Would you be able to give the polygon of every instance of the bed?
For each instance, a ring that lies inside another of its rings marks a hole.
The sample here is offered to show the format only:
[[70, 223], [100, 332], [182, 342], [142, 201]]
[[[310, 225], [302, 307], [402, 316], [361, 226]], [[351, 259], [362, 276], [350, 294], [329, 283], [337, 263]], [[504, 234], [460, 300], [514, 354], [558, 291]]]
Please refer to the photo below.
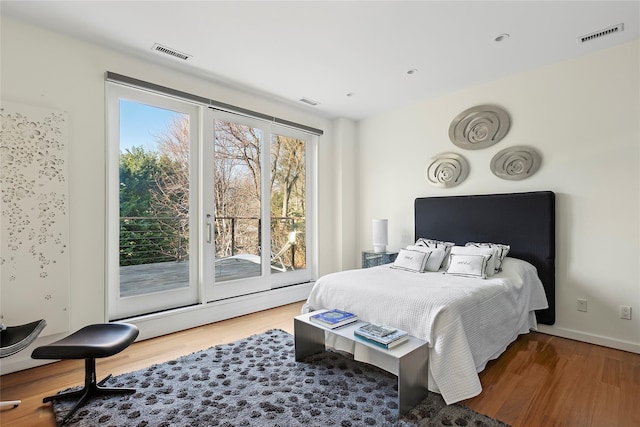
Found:
[[[448, 405], [478, 395], [482, 390], [478, 375], [489, 361], [499, 357], [517, 336], [537, 327], [537, 323], [550, 324], [555, 323], [555, 196], [551, 191], [522, 193], [420, 198], [415, 200], [415, 237], [451, 242], [463, 247], [467, 242], [491, 242], [507, 244], [511, 247], [498, 272], [484, 279], [445, 274], [446, 270], [418, 273], [395, 268], [393, 264], [329, 274], [317, 280], [302, 311], [337, 308], [357, 313], [361, 319], [402, 329], [429, 343], [429, 390], [442, 394]], [[357, 346], [351, 342], [337, 340], [327, 343], [330, 347], [352, 353], [357, 360], [367, 361], [366, 353], [359, 355]]]

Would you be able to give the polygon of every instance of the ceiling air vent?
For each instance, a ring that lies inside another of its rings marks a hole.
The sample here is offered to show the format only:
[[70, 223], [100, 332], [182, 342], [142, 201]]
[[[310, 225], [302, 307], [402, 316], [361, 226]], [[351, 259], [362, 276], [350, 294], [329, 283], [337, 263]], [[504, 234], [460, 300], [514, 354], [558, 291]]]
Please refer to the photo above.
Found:
[[299, 101], [310, 105], [312, 106], [316, 106], [320, 103], [319, 102], [305, 97], [302, 97]]
[[192, 56], [190, 55], [179, 52], [175, 50], [162, 45], [161, 45], [157, 43], [153, 45], [152, 50], [156, 51], [184, 60], [186, 60]]
[[622, 32], [624, 28], [623, 23], [607, 28], [603, 29], [599, 31], [578, 37], [577, 41], [580, 44], [599, 38], [613, 34], [617, 33]]

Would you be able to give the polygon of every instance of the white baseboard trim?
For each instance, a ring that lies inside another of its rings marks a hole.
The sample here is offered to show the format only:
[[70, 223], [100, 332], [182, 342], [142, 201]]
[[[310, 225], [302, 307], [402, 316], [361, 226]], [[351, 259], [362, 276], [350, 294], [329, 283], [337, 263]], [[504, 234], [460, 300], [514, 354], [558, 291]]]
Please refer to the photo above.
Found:
[[554, 326], [543, 325], [539, 324], [538, 327], [539, 332], [560, 337], [588, 343], [616, 349], [630, 352], [640, 354], [640, 344], [621, 340], [617, 340], [607, 337], [585, 333], [580, 331]]
[[[314, 283], [311, 282], [233, 298], [142, 316], [124, 320], [139, 327], [140, 331], [137, 341], [148, 339], [248, 314], [300, 301], [306, 300]], [[49, 343], [61, 338], [63, 335], [47, 336], [42, 340], [38, 340], [28, 348], [12, 356], [4, 358], [0, 366], [0, 375], [31, 368], [54, 362], [31, 359], [30, 355], [35, 347]]]

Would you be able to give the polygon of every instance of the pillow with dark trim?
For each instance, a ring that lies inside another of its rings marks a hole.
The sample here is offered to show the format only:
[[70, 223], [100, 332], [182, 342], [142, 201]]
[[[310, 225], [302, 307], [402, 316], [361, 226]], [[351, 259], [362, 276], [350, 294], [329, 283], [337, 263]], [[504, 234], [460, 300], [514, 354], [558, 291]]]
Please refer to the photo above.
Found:
[[[456, 246], [451, 249], [450, 256], [454, 254], [463, 255], [479, 255], [488, 257], [486, 267], [485, 276], [491, 276], [495, 274], [495, 258], [496, 260], [495, 252], [493, 248], [484, 247], [464, 246]], [[448, 269], [449, 264], [450, 260], [447, 260], [446, 268]]]
[[470, 255], [456, 254], [452, 253], [450, 256], [450, 260], [449, 265], [446, 271], [446, 274], [467, 277], [471, 277], [483, 279], [487, 278], [486, 272], [488, 260], [489, 257], [481, 255]]
[[451, 242], [437, 240], [424, 238], [418, 238], [415, 243], [415, 246], [422, 246], [430, 248], [438, 248], [445, 249], [445, 259], [447, 258], [450, 252], [451, 248], [455, 246], [455, 243]]
[[430, 248], [423, 246], [410, 245], [405, 248], [408, 250], [412, 250], [430, 253], [430, 255], [428, 259], [425, 267], [425, 271], [430, 271], [434, 272], [440, 270], [441, 267], [446, 256], [446, 252], [444, 248]]
[[495, 273], [502, 271], [502, 263], [504, 259], [510, 251], [510, 245], [501, 244], [497, 243], [489, 243], [467, 242], [465, 246], [482, 247], [488, 247], [494, 249], [496, 253], [495, 268], [496, 266]]
[[393, 264], [392, 268], [396, 268], [414, 272], [424, 273], [426, 265], [431, 253], [420, 251], [401, 249], [398, 254]]

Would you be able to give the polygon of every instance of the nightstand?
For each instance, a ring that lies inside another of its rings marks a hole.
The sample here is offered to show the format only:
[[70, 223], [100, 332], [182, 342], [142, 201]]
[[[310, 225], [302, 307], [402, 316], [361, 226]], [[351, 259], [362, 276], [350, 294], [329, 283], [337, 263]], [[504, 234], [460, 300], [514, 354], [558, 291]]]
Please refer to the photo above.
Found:
[[386, 264], [394, 262], [399, 252], [390, 252], [376, 253], [373, 251], [362, 251], [362, 268], [367, 268]]

